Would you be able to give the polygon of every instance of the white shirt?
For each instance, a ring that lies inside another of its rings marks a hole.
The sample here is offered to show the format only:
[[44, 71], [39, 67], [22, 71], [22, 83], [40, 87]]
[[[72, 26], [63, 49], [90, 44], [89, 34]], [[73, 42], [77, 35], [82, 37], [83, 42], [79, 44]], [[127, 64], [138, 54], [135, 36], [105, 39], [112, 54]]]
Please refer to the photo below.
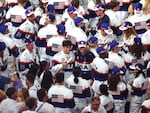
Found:
[[33, 86], [29, 88], [29, 96], [32, 97], [37, 98], [37, 92], [38, 88], [37, 90], [36, 86], [33, 85]]
[[36, 111], [26, 110], [28, 111], [24, 111], [21, 113], [38, 113]]
[[126, 65], [125, 64], [123, 57], [120, 56], [116, 53], [110, 51], [109, 53], [108, 60], [109, 61], [114, 63], [115, 65], [116, 66], [120, 68], [121, 68]]
[[141, 38], [143, 45], [148, 46], [146, 45], [150, 45], [150, 30], [147, 30], [143, 35]]
[[108, 15], [110, 19], [110, 25], [116, 27], [120, 26], [122, 24], [123, 20], [124, 19], [120, 17], [123, 17], [121, 16], [121, 12], [119, 11], [113, 12], [115, 11], [109, 10], [105, 12], [107, 16]]
[[100, 31], [98, 31], [98, 33], [94, 36], [98, 38], [98, 44], [103, 45], [108, 44], [113, 40], [114, 40], [113, 34], [108, 35], [104, 36], [101, 35]]
[[18, 113], [17, 102], [15, 100], [8, 98], [6, 98], [6, 99], [2, 101], [0, 105], [0, 109], [1, 113]]
[[53, 105], [50, 104], [46, 102], [42, 102], [38, 101], [38, 105], [37, 106], [36, 111], [42, 113], [55, 113], [55, 109], [54, 109]]
[[[70, 65], [74, 63], [75, 57], [74, 53], [73, 53], [71, 50], [69, 54], [66, 54], [62, 51], [64, 50], [61, 51], [57, 53], [53, 56], [52, 61], [53, 63], [57, 63], [57, 64], [52, 66], [52, 71], [57, 72], [62, 69], [71, 69], [73, 68], [73, 65]], [[67, 67], [66, 68], [62, 67], [64, 66], [60, 63], [64, 62], [68, 62], [69, 60], [69, 63]]]
[[0, 40], [4, 41], [6, 44], [6, 45], [9, 49], [13, 49], [16, 45], [11, 37], [10, 38], [7, 34], [5, 35], [1, 33], [0, 34]]
[[[78, 42], [83, 41], [87, 42], [88, 39], [85, 33], [82, 29], [78, 27], [74, 27], [73, 29], [68, 31], [67, 34], [67, 35], [72, 37], [76, 39], [72, 39], [71, 40], [73, 44], [77, 44], [75, 43]], [[75, 42], [72, 41], [75, 40], [77, 42]]]
[[106, 110], [107, 111], [109, 111], [113, 109], [114, 108], [114, 104], [112, 95], [109, 94], [108, 96], [102, 95], [100, 96], [101, 104]]
[[[11, 22], [22, 23], [24, 19], [25, 20], [26, 19], [25, 10], [23, 7], [17, 5], [15, 6], [12, 8], [11, 8], [7, 11], [6, 18], [8, 21], [10, 18]], [[13, 15], [14, 17], [12, 17]], [[16, 16], [17, 17], [15, 17], [15, 16]]]
[[47, 46], [47, 48], [51, 48], [52, 51], [57, 52], [61, 51], [62, 49], [62, 43], [65, 39], [65, 37], [63, 36], [57, 35], [59, 36], [53, 36], [52, 38], [48, 39]]
[[69, 17], [65, 23], [66, 31], [66, 32], [70, 32], [69, 31], [74, 29], [75, 27], [74, 20]]

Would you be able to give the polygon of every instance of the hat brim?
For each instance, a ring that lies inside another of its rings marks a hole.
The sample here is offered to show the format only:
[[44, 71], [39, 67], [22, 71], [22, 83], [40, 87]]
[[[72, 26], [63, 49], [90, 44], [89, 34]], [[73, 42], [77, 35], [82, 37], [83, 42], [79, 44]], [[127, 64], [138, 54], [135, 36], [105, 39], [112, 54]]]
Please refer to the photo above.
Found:
[[124, 43], [123, 42], [119, 42], [118, 48], [119, 47], [123, 47], [124, 45]]
[[48, 4], [48, 0], [41, 0], [41, 2], [46, 4], [47, 2]]
[[33, 13], [35, 12], [31, 12], [31, 13], [25, 15], [28, 17], [35, 14]]
[[101, 8], [93, 8], [93, 11], [97, 11], [101, 10], [104, 11], [104, 9], [100, 7]]
[[119, 29], [122, 31], [129, 29], [128, 28], [124, 26], [120, 26]]
[[76, 10], [71, 13], [72, 14], [78, 14], [78, 12]]
[[113, 33], [112, 29], [107, 29], [109, 30], [104, 30], [106, 33], [110, 35], [110, 34], [114, 34]]
[[78, 48], [83, 48], [81, 47], [86, 48], [86, 45], [84, 44], [80, 44], [79, 43]]
[[97, 52], [99, 55], [103, 53], [105, 53], [106, 50], [104, 48], [101, 52]]

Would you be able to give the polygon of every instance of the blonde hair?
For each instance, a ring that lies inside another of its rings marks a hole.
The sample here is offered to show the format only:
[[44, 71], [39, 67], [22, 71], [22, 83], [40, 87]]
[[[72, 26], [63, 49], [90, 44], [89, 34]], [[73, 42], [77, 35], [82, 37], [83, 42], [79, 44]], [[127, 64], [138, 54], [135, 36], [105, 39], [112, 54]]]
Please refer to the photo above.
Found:
[[134, 35], [136, 38], [137, 34], [133, 27], [129, 28], [128, 29], [124, 31], [125, 37], [127, 39], [128, 39], [132, 36], [130, 35]]
[[27, 88], [21, 88], [17, 91], [22, 93], [21, 94], [19, 97], [19, 100], [17, 101], [24, 101], [29, 97], [29, 93]]
[[148, 8], [150, 11], [150, 0], [144, 0], [143, 6], [143, 10], [146, 11], [148, 11]]

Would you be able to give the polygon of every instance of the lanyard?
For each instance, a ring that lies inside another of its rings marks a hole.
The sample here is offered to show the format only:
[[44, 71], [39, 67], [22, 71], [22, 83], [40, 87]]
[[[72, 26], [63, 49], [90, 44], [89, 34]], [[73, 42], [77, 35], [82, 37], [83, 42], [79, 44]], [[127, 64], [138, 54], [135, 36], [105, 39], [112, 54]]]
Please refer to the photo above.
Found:
[[37, 110], [35, 111], [38, 112], [39, 112], [42, 107], [44, 104], [45, 103], [41, 104]]

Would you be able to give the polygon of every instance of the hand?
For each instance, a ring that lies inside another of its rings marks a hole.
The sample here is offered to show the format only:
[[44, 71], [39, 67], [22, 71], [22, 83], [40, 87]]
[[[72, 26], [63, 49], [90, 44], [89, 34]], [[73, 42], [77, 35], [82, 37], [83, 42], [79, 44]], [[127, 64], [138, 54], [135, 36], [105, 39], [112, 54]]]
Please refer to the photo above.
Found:
[[64, 66], [62, 67], [67, 67], [68, 63], [66, 62], [64, 62], [60, 63]]

